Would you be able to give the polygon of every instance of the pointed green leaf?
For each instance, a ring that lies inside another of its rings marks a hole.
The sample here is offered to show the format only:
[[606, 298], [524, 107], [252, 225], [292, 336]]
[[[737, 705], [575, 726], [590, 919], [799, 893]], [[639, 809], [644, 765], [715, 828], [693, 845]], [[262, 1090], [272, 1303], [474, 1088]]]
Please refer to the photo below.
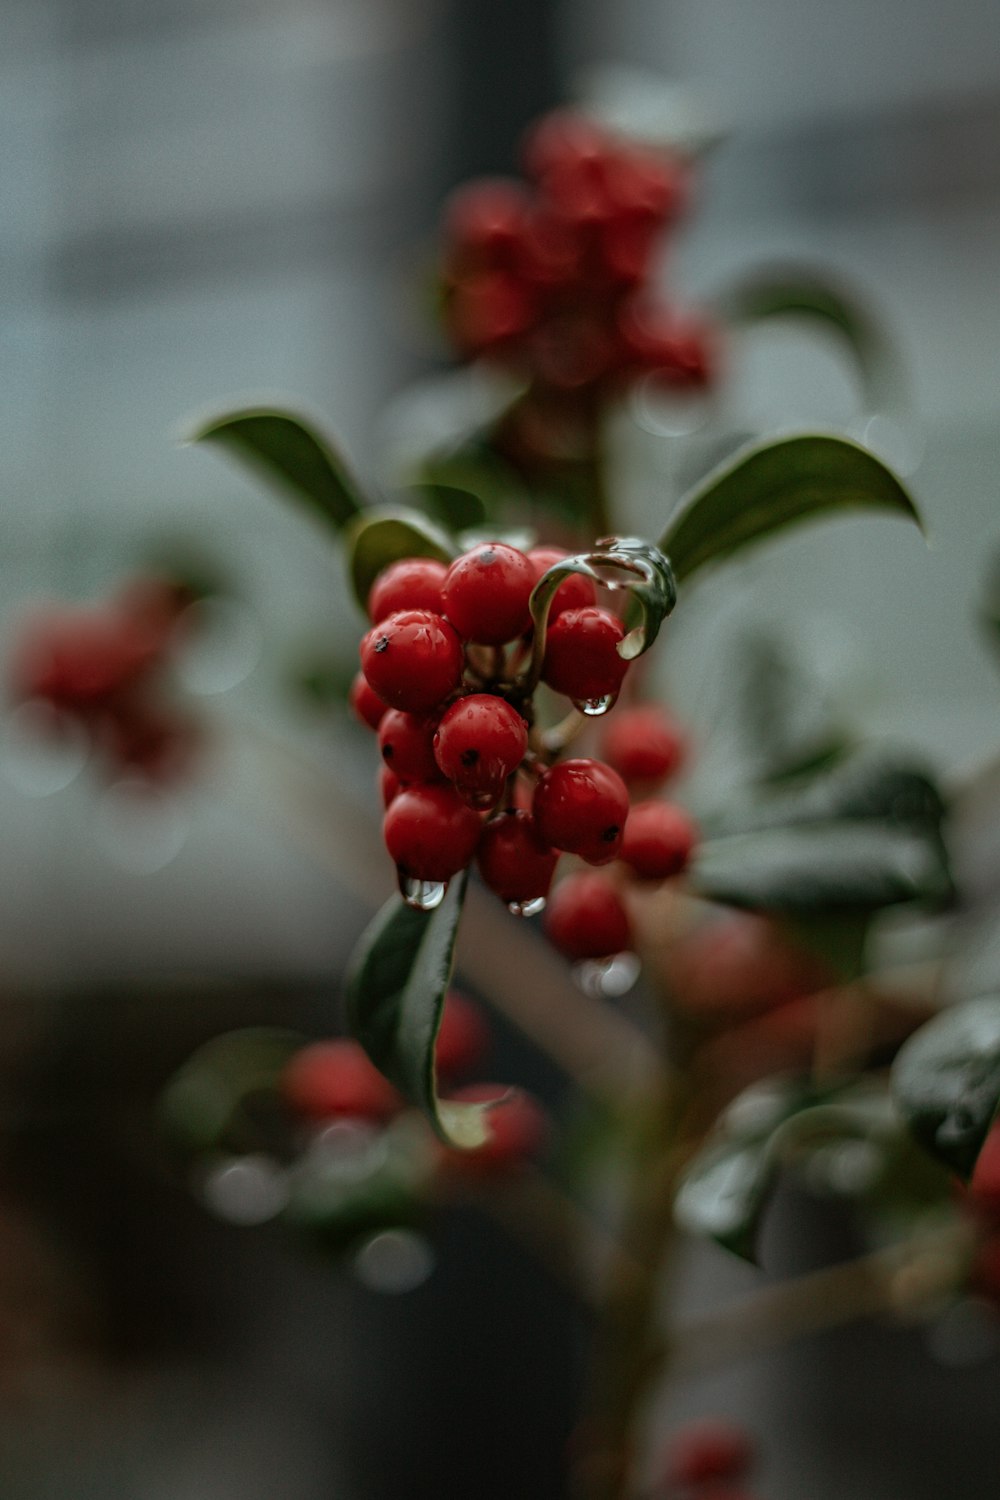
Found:
[[235, 410], [200, 426], [192, 435], [190, 441], [215, 443], [271, 479], [337, 532], [366, 505], [366, 499], [333, 444], [302, 416], [293, 412], [261, 407]]
[[346, 992], [349, 1027], [377, 1067], [415, 1104], [424, 1110], [439, 1135], [450, 1144], [469, 1148], [484, 1144], [488, 1134], [483, 1115], [490, 1106], [442, 1101], [437, 1096], [434, 1047], [451, 970], [466, 881], [464, 876], [453, 878], [439, 906], [429, 913], [416, 910], [394, 896], [380, 911], [362, 937], [347, 970]]
[[893, 1094], [916, 1139], [929, 1152], [966, 1179], [971, 1175], [980, 1151], [1000, 1106], [1000, 997], [992, 996], [949, 1007], [911, 1036], [898, 1052], [891, 1074]]
[[453, 535], [482, 526], [486, 519], [486, 507], [482, 498], [471, 490], [453, 483], [433, 481], [411, 484], [406, 491], [425, 513], [438, 521]]
[[688, 872], [693, 890], [703, 898], [750, 909], [802, 915], [829, 910], [848, 911], [874, 910], [907, 901], [946, 901], [952, 890], [941, 844], [934, 835], [877, 822], [845, 821], [821, 824], [805, 823], [720, 837], [702, 843]]
[[746, 276], [727, 290], [715, 304], [724, 321], [737, 324], [754, 324], [777, 318], [802, 319], [828, 329], [838, 336], [856, 363], [870, 407], [881, 413], [897, 412], [904, 404], [904, 381], [900, 360], [884, 326], [853, 291], [813, 269], [793, 266], [778, 266]]
[[403, 508], [380, 508], [357, 518], [348, 531], [346, 539], [347, 563], [353, 591], [362, 609], [366, 608], [368, 594], [377, 575], [391, 563], [409, 557], [430, 557], [449, 564], [457, 554], [457, 549], [448, 534], [418, 512]]
[[729, 556], [779, 530], [823, 514], [868, 510], [905, 517], [920, 524], [913, 502], [890, 470], [868, 450], [840, 436], [810, 434], [770, 441], [750, 447], [715, 469], [681, 501], [658, 546], [669, 556], [676, 578], [682, 582], [699, 568]]

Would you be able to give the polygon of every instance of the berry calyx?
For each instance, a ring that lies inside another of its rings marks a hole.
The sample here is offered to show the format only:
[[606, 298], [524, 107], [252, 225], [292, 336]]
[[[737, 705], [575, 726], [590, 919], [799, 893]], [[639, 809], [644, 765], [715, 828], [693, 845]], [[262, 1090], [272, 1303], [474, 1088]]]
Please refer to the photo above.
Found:
[[463, 801], [453, 787], [443, 784], [421, 784], [399, 791], [386, 810], [383, 825], [383, 836], [388, 851], [403, 877], [417, 881], [445, 882], [469, 864], [475, 852], [481, 829], [479, 816]]
[[375, 1067], [359, 1044], [349, 1039], [331, 1039], [310, 1044], [299, 1050], [284, 1068], [280, 1081], [280, 1091], [294, 1112], [313, 1120], [343, 1117], [382, 1121], [394, 1115], [402, 1106], [402, 1098], [393, 1086]]
[[451, 625], [439, 615], [427, 610], [404, 610], [390, 615], [369, 630], [361, 642], [360, 652], [362, 672], [373, 691], [391, 707], [415, 713], [425, 712], [440, 705], [460, 684], [464, 663], [464, 654], [459, 639]]
[[560, 881], [551, 894], [544, 917], [544, 931], [555, 947], [570, 960], [603, 959], [630, 950], [632, 943], [631, 923], [617, 888], [606, 875], [595, 871], [578, 871]]
[[621, 858], [640, 880], [658, 881], [677, 875], [686, 868], [697, 841], [697, 830], [689, 815], [679, 806], [661, 801], [648, 801], [634, 804], [629, 809], [621, 850]]
[[495, 806], [501, 795], [507, 778], [520, 764], [527, 747], [527, 725], [518, 712], [502, 698], [488, 694], [473, 694], [452, 704], [442, 717], [433, 738], [433, 755], [437, 766], [467, 801], [480, 808]]
[[619, 774], [628, 785], [646, 785], [650, 791], [673, 776], [682, 765], [686, 754], [686, 744], [683, 734], [670, 714], [655, 704], [627, 708], [621, 706], [602, 726], [600, 746], [603, 757]]
[[443, 609], [448, 619], [463, 640], [490, 645], [501, 645], [525, 633], [531, 625], [528, 603], [535, 581], [535, 571], [527, 556], [515, 548], [501, 542], [486, 542], [475, 547], [456, 560], [450, 567], [442, 588]]
[[541, 677], [554, 691], [565, 694], [575, 702], [596, 701], [617, 695], [629, 664], [618, 652], [617, 646], [626, 633], [617, 617], [606, 610], [594, 606], [563, 611], [549, 627]]
[[546, 899], [559, 856], [539, 835], [534, 817], [528, 810], [511, 808], [489, 821], [483, 829], [477, 853], [477, 863], [484, 882], [508, 905], [527, 907]]
[[441, 615], [441, 588], [447, 572], [447, 564], [436, 559], [423, 557], [408, 557], [390, 564], [378, 574], [370, 589], [367, 602], [369, 617], [374, 625], [393, 613], [410, 609], [428, 610]]
[[624, 783], [615, 771], [600, 761], [578, 758], [558, 763], [542, 775], [534, 792], [532, 809], [541, 838], [555, 848], [577, 854], [589, 863], [599, 865], [614, 860], [620, 851], [628, 809], [628, 793]]

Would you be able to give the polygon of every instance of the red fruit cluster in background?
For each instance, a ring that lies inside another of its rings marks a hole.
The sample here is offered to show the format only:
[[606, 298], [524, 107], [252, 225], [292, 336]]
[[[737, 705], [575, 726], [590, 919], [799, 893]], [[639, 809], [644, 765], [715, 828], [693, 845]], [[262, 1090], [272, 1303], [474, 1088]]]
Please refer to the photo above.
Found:
[[98, 750], [114, 770], [135, 773], [152, 780], [170, 779], [184, 773], [196, 744], [195, 728], [164, 696], [162, 678], [172, 652], [178, 618], [193, 599], [189, 589], [169, 579], [150, 576], [130, 580], [117, 597], [105, 603], [76, 606], [54, 605], [37, 611], [19, 624], [9, 665], [9, 693], [15, 703], [40, 702], [83, 723]]
[[728, 1500], [754, 1500], [745, 1484], [755, 1462], [756, 1450], [753, 1439], [742, 1427], [720, 1418], [706, 1418], [687, 1423], [673, 1434], [663, 1452], [655, 1494], [658, 1500]]
[[676, 389], [704, 386], [712, 375], [711, 334], [701, 322], [677, 316], [650, 288], [661, 235], [676, 222], [687, 195], [687, 167], [667, 153], [626, 139], [580, 115], [560, 111], [543, 119], [529, 134], [522, 158], [527, 180], [501, 179], [475, 181], [454, 193], [446, 214], [443, 264], [444, 318], [448, 333], [462, 356], [485, 359], [514, 372], [540, 391], [589, 395], [618, 389], [648, 374]]

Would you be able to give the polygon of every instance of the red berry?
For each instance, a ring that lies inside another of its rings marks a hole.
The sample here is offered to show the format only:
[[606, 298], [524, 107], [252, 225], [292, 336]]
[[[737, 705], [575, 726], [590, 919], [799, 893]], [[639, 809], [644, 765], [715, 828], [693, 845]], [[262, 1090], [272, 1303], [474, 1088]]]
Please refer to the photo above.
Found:
[[495, 267], [510, 264], [519, 247], [530, 208], [529, 195], [523, 183], [506, 179], [482, 179], [465, 185], [452, 194], [445, 211], [445, 227], [450, 261], [459, 266]]
[[545, 843], [539, 835], [532, 814], [525, 810], [510, 809], [489, 821], [483, 829], [477, 853], [477, 863], [484, 882], [507, 904], [526, 905], [546, 897], [558, 860], [558, 852]]
[[484, 542], [458, 558], [449, 569], [442, 591], [445, 614], [461, 638], [484, 644], [500, 645], [525, 633], [531, 625], [528, 603], [535, 581], [534, 568], [526, 555], [511, 546], [498, 542]]
[[748, 1016], [812, 994], [830, 985], [831, 975], [815, 956], [794, 945], [772, 919], [747, 912], [730, 912], [707, 921], [681, 937], [666, 950], [669, 982], [677, 1004], [686, 1010], [708, 1016]]
[[[550, 624], [565, 610], [582, 608], [595, 604], [596, 590], [592, 579], [583, 573], [572, 573], [561, 582], [552, 599], [548, 617]], [[534, 568], [536, 584], [551, 567], [563, 561], [571, 555], [563, 549], [555, 547], [538, 547], [530, 550], [527, 555]]]
[[392, 614], [403, 610], [420, 609], [442, 614], [441, 587], [447, 572], [447, 564], [436, 559], [423, 557], [408, 557], [390, 564], [378, 574], [369, 592], [367, 604], [369, 617], [375, 624]]
[[685, 811], [677, 805], [656, 801], [632, 804], [629, 810], [621, 850], [621, 858], [641, 880], [659, 881], [678, 874], [687, 866], [697, 838], [695, 825]]
[[464, 652], [455, 631], [441, 616], [429, 611], [410, 610], [394, 613], [374, 626], [363, 638], [360, 649], [362, 671], [374, 692], [390, 706], [416, 713], [428, 711], [443, 702], [460, 684], [464, 662]]
[[989, 1132], [978, 1156], [969, 1185], [969, 1195], [977, 1209], [992, 1218], [1000, 1218], [1000, 1123], [994, 1123]]
[[280, 1090], [294, 1112], [312, 1119], [347, 1117], [380, 1120], [389, 1118], [401, 1108], [402, 1100], [395, 1088], [374, 1066], [358, 1043], [348, 1039], [334, 1039], [306, 1045], [292, 1057], [281, 1075]]
[[349, 693], [349, 704], [358, 719], [372, 729], [377, 731], [388, 706], [373, 690], [361, 671], [354, 676]]
[[390, 708], [384, 716], [379, 727], [379, 747], [384, 764], [392, 770], [402, 785], [414, 782], [438, 781], [441, 777], [434, 757], [433, 744], [436, 727], [435, 719]]
[[445, 882], [469, 864], [475, 852], [481, 829], [480, 818], [458, 795], [452, 787], [442, 784], [423, 784], [399, 791], [386, 811], [383, 824], [383, 836], [389, 853], [404, 876], [418, 881]]
[[604, 758], [621, 776], [627, 784], [646, 783], [651, 789], [674, 775], [683, 762], [686, 751], [684, 738], [671, 716], [659, 706], [648, 705], [634, 708], [620, 708], [602, 725], [601, 750]]
[[632, 947], [631, 926], [627, 912], [616, 887], [606, 875], [598, 872], [581, 871], [572, 873], [558, 883], [550, 896], [544, 919], [545, 932], [554, 946], [570, 960], [603, 959], [628, 950]]
[[455, 1101], [477, 1103], [497, 1100], [496, 1104], [485, 1116], [490, 1138], [475, 1150], [453, 1150], [446, 1153], [446, 1165], [456, 1173], [473, 1177], [491, 1176], [516, 1169], [540, 1154], [546, 1142], [548, 1131], [546, 1116], [537, 1101], [524, 1090], [493, 1083], [479, 1083], [460, 1089], [449, 1097]]
[[534, 321], [535, 309], [531, 293], [522, 282], [509, 273], [497, 271], [479, 274], [461, 280], [453, 288], [447, 306], [447, 317], [450, 334], [461, 351], [471, 356], [503, 348], [528, 330]]
[[473, 694], [452, 704], [442, 717], [433, 739], [433, 752], [437, 766], [453, 783], [462, 796], [478, 807], [492, 807], [499, 799], [508, 776], [520, 765], [527, 747], [527, 725], [518, 712], [502, 698], [488, 694]]
[[575, 702], [596, 701], [617, 695], [629, 664], [618, 652], [617, 645], [625, 636], [624, 628], [616, 616], [599, 607], [565, 610], [552, 624], [547, 634], [542, 678], [554, 691], [565, 694]]
[[529, 177], [540, 180], [550, 173], [575, 168], [582, 162], [589, 162], [602, 157], [607, 145], [605, 133], [594, 123], [582, 115], [569, 110], [558, 110], [550, 113], [534, 124], [525, 139], [522, 151], [524, 169]]
[[387, 809], [396, 796], [403, 788], [398, 776], [384, 764], [379, 770], [379, 786], [383, 809]]
[[446, 996], [435, 1044], [435, 1059], [438, 1076], [449, 1077], [468, 1072], [479, 1065], [489, 1049], [491, 1038], [489, 1027], [481, 1010], [457, 990], [449, 989]]
[[532, 808], [541, 838], [555, 848], [575, 853], [592, 864], [604, 864], [615, 858], [620, 850], [628, 809], [628, 791], [617, 773], [599, 761], [580, 758], [558, 763], [541, 777], [535, 789]]
[[666, 1450], [663, 1477], [667, 1484], [678, 1487], [698, 1487], [718, 1481], [743, 1480], [752, 1466], [755, 1452], [751, 1438], [742, 1428], [720, 1419], [706, 1419], [688, 1424], [674, 1435]]

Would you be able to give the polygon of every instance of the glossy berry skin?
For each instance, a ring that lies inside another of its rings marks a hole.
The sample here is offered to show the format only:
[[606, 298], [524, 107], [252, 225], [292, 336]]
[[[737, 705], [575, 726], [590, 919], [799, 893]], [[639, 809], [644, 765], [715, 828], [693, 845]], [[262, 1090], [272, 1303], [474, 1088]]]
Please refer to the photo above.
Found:
[[383, 715], [387, 712], [388, 706], [373, 690], [362, 672], [357, 672], [350, 687], [348, 699], [349, 705], [359, 721], [375, 731], [379, 728]]
[[380, 1121], [390, 1118], [402, 1107], [402, 1100], [397, 1091], [374, 1066], [358, 1043], [348, 1039], [332, 1039], [306, 1045], [292, 1057], [282, 1073], [279, 1088], [286, 1102], [298, 1114], [315, 1121], [342, 1117]]
[[477, 807], [492, 807], [499, 800], [508, 776], [519, 766], [527, 748], [527, 725], [518, 712], [502, 698], [488, 694], [472, 694], [452, 704], [443, 715], [433, 738], [433, 754], [438, 768], [455, 786], [461, 795]]
[[539, 835], [532, 814], [525, 810], [510, 809], [489, 821], [483, 829], [477, 853], [477, 863], [485, 884], [507, 904], [522, 904], [546, 898], [559, 857], [558, 852], [545, 843]]
[[461, 639], [489, 645], [501, 645], [525, 633], [531, 624], [528, 601], [535, 582], [534, 568], [526, 555], [517, 549], [499, 542], [486, 542], [475, 547], [456, 560], [449, 570], [442, 589], [443, 606], [446, 615]]
[[404, 876], [421, 881], [446, 881], [469, 864], [475, 852], [481, 832], [480, 818], [458, 795], [452, 787], [444, 784], [421, 784], [400, 791], [393, 799], [386, 811], [383, 824], [383, 835], [388, 852]]
[[477, 1083], [454, 1092], [449, 1097], [457, 1101], [479, 1103], [496, 1100], [496, 1106], [485, 1115], [490, 1138], [475, 1150], [451, 1150], [445, 1153], [445, 1168], [458, 1175], [473, 1178], [498, 1176], [521, 1168], [540, 1154], [546, 1144], [548, 1129], [546, 1116], [538, 1102], [524, 1090], [493, 1083]]
[[436, 723], [432, 717], [411, 714], [401, 710], [389, 709], [380, 723], [378, 736], [380, 751], [384, 764], [393, 771], [401, 784], [440, 780], [440, 775], [434, 756], [433, 745]]
[[[551, 602], [548, 619], [550, 624], [566, 610], [583, 608], [596, 604], [596, 589], [592, 579], [581, 573], [572, 573], [561, 582]], [[527, 556], [534, 567], [536, 584], [548, 570], [571, 555], [563, 549], [554, 547], [538, 547], [530, 550]]]
[[382, 765], [379, 769], [378, 783], [383, 809], [387, 809], [391, 803], [403, 788], [399, 778], [389, 767]]
[[659, 801], [634, 803], [629, 809], [621, 850], [621, 858], [640, 880], [659, 881], [679, 874], [686, 868], [697, 840], [697, 829], [685, 810], [673, 804]]
[[558, 763], [540, 777], [533, 796], [532, 809], [541, 838], [555, 848], [577, 854], [589, 863], [599, 865], [614, 860], [620, 851], [628, 809], [628, 793], [623, 781], [610, 767], [598, 761], [580, 758]]
[[549, 627], [541, 677], [554, 691], [564, 694], [577, 703], [616, 696], [630, 664], [619, 655], [617, 648], [625, 633], [621, 622], [610, 612], [595, 606], [564, 611]]
[[370, 620], [376, 624], [392, 613], [410, 609], [428, 610], [441, 615], [441, 587], [447, 572], [447, 564], [436, 559], [421, 557], [409, 557], [390, 564], [378, 574], [369, 592], [367, 606]]
[[449, 989], [446, 996], [435, 1044], [435, 1063], [438, 1076], [447, 1078], [469, 1073], [480, 1065], [491, 1045], [491, 1033], [484, 1014], [476, 1005], [457, 990]]
[[645, 705], [630, 708], [620, 707], [602, 725], [600, 744], [602, 756], [620, 775], [629, 786], [642, 785], [651, 790], [675, 775], [685, 760], [687, 749], [685, 738], [671, 715], [663, 708], [653, 705]]
[[629, 917], [616, 887], [606, 875], [595, 871], [580, 871], [571, 874], [559, 882], [550, 896], [543, 921], [546, 934], [555, 947], [570, 960], [603, 959], [631, 949], [633, 940]]
[[464, 664], [464, 654], [458, 636], [446, 620], [431, 611], [409, 610], [394, 613], [370, 629], [361, 642], [360, 652], [362, 672], [373, 691], [390, 706], [413, 713], [426, 712], [438, 706], [459, 687]]
[[752, 1467], [755, 1455], [754, 1445], [750, 1437], [741, 1427], [720, 1419], [706, 1419], [689, 1423], [675, 1434], [665, 1452], [663, 1477], [667, 1485], [683, 1488], [708, 1486], [744, 1480]]

